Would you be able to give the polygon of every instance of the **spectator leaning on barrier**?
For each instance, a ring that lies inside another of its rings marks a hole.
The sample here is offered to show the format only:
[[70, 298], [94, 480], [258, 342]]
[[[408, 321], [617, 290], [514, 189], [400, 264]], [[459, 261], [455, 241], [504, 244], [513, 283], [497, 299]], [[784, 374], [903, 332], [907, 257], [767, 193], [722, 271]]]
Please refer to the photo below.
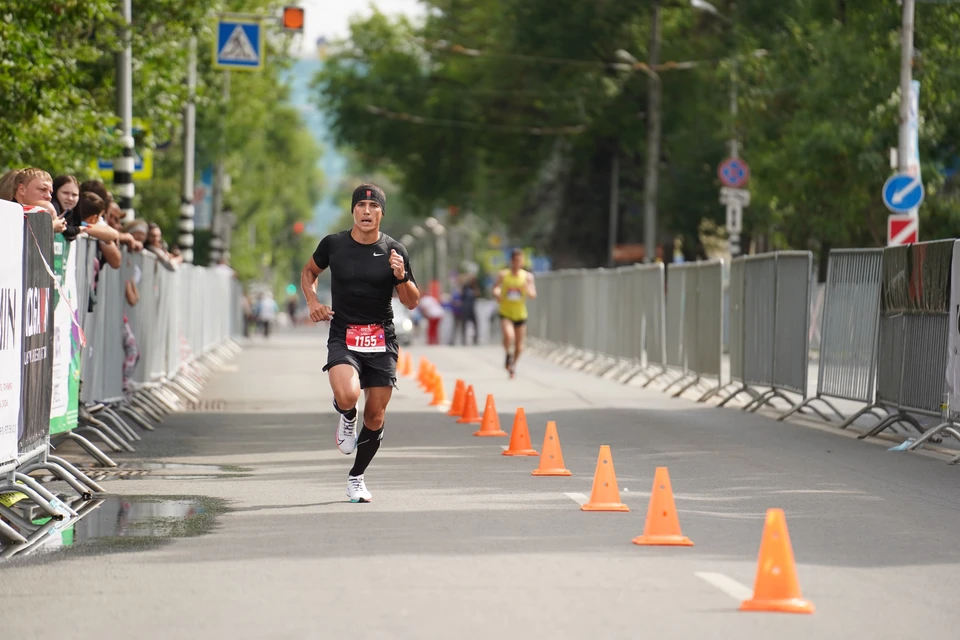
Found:
[[60, 175], [53, 180], [53, 195], [52, 202], [58, 215], [66, 221], [66, 229], [62, 232], [68, 243], [74, 241], [79, 232], [79, 226], [73, 223], [73, 211], [79, 200], [79, 183], [73, 175]]
[[56, 177], [53, 181], [53, 194], [52, 201], [59, 215], [65, 215], [78, 204], [80, 192], [79, 187], [79, 183], [75, 177], [71, 175], [63, 175]]
[[138, 252], [144, 248], [144, 243], [125, 230], [123, 223], [123, 213], [118, 204], [111, 199], [108, 203], [108, 207], [104, 217], [105, 223], [112, 227], [119, 233], [118, 244], [122, 245], [127, 247], [129, 251]]
[[50, 202], [52, 190], [52, 180], [47, 172], [37, 168], [28, 168], [9, 172], [4, 176], [3, 185], [3, 198], [16, 202], [28, 210], [32, 208], [42, 209], [50, 215], [54, 232], [61, 232], [65, 230], [67, 224], [58, 217], [55, 209]]
[[176, 265], [182, 263], [182, 257], [178, 258], [172, 256], [167, 252], [163, 242], [161, 230], [157, 224], [153, 223], [149, 223], [144, 248], [154, 254], [159, 262], [167, 269], [171, 271], [176, 271]]
[[[104, 240], [98, 237], [99, 242], [97, 248], [93, 292], [99, 279], [99, 270], [105, 262], [115, 269], [120, 268], [122, 261], [122, 255], [118, 244], [119, 234], [102, 219], [95, 226], [107, 228], [114, 233], [112, 240]], [[98, 196], [105, 204], [108, 209], [112, 199], [101, 182], [91, 180], [83, 182], [80, 186], [81, 201], [84, 193], [92, 193]], [[93, 305], [96, 301], [91, 301], [91, 310]]]

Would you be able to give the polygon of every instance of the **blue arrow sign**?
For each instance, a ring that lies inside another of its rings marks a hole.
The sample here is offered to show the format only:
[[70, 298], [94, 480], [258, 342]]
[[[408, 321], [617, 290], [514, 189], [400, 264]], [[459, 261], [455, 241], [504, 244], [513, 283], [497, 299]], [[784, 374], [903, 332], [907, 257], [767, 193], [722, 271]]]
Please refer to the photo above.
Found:
[[240, 20], [221, 19], [217, 25], [214, 66], [219, 69], [256, 70], [263, 66], [264, 41], [264, 32], [260, 23]]
[[916, 208], [921, 204], [924, 198], [924, 190], [920, 177], [916, 177], [905, 174], [897, 174], [888, 179], [884, 185], [882, 194], [885, 206], [892, 212], [900, 214], [907, 213]]

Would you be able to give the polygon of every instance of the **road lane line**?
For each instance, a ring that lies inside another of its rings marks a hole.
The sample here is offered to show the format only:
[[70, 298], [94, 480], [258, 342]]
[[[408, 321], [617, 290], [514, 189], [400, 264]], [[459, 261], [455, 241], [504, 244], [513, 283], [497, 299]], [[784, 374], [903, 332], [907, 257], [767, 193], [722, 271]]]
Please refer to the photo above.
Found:
[[581, 505], [586, 504], [589, 499], [585, 494], [579, 493], [564, 493], [564, 495]]
[[741, 601], [746, 600], [752, 597], [752, 590], [744, 585], [729, 577], [721, 573], [701, 572], [695, 572], [694, 575], [722, 591], [736, 600]]

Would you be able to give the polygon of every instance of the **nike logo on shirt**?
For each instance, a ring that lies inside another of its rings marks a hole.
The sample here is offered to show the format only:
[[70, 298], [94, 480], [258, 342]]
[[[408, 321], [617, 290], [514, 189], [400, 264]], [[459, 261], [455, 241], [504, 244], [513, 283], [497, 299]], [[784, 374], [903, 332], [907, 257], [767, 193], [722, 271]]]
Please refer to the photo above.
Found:
[[379, 253], [375, 252], [373, 255], [376, 257], [382, 256], [386, 254], [382, 253]]

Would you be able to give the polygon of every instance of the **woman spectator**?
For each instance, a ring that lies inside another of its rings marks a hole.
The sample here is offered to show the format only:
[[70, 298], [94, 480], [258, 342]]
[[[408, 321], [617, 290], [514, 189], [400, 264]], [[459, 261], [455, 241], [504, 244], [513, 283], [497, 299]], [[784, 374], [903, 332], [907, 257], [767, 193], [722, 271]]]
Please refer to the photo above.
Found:
[[52, 202], [58, 215], [66, 221], [66, 228], [62, 233], [68, 242], [75, 240], [80, 230], [80, 226], [74, 216], [74, 209], [77, 205], [80, 196], [79, 183], [75, 177], [70, 175], [61, 175], [53, 180], [53, 197]]
[[76, 206], [79, 200], [80, 193], [79, 182], [73, 175], [61, 175], [54, 179], [53, 184], [53, 203], [59, 215], [67, 217], [69, 212]]

